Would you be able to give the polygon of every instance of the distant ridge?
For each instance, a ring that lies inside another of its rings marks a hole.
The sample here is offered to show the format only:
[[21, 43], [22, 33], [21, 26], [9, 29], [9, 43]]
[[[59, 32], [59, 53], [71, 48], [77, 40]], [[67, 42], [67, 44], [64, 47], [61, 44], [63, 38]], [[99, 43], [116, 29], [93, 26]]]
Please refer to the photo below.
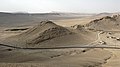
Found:
[[31, 25], [39, 23], [39, 21], [48, 20], [54, 20], [69, 19], [79, 18], [89, 16], [91, 15], [83, 15], [79, 14], [65, 13], [12, 13], [0, 12], [0, 26], [8, 26], [6, 27], [11, 26], [17, 26], [26, 25], [24, 26], [29, 25], [30, 26]]

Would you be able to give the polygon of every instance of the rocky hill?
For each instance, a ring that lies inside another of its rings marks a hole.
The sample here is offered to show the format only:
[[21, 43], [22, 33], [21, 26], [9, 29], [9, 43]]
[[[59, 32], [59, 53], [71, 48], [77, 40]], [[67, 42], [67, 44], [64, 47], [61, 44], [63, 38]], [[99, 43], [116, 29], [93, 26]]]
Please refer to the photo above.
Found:
[[102, 18], [98, 19], [96, 19], [87, 24], [86, 25], [87, 28], [95, 30], [120, 30], [120, 15], [113, 15], [112, 17], [110, 16], [106, 16]]
[[54, 38], [60, 37], [63, 36], [72, 34], [72, 32], [65, 28], [61, 26], [57, 25], [51, 21], [43, 21], [39, 23], [39, 24], [28, 30], [27, 31], [15, 36], [9, 38], [6, 40], [10, 42], [7, 43], [13, 43], [18, 44], [18, 43], [25, 46], [24, 44], [30, 45], [34, 46], [34, 44], [38, 44], [45, 41], [50, 40]]

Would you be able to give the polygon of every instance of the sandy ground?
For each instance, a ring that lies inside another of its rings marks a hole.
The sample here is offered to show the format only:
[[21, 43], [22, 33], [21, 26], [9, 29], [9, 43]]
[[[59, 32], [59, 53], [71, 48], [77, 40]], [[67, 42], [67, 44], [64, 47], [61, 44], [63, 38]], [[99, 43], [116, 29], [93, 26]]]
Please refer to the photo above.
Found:
[[91, 17], [86, 17], [84, 18], [75, 19], [71, 19], [59, 20], [53, 21], [57, 24], [65, 27], [69, 27], [77, 24], [78, 25], [80, 25], [78, 24], [83, 25], [88, 23], [95, 18]]
[[[43, 52], [36, 50], [38, 51], [24, 51], [23, 49], [23, 54], [21, 55], [17, 53], [15, 54], [19, 56], [13, 56], [10, 58], [11, 57], [7, 58], [4, 58], [4, 57], [1, 59], [6, 59], [10, 62], [15, 62], [15, 60], [18, 62], [23, 62], [20, 64], [21, 63], [17, 64], [10, 63], [6, 64], [2, 63], [1, 62], [0, 67], [18, 67], [16, 66], [23, 67], [92, 67], [97, 66], [95, 67], [100, 67], [102, 63], [103, 64], [107, 62], [105, 61], [111, 57], [111, 53], [108, 52], [108, 51], [101, 49], [92, 49], [86, 52], [80, 52], [80, 50], [79, 49], [75, 50], [77, 49], [72, 49], [67, 50], [64, 50], [62, 53], [62, 50], [54, 50], [56, 51], [51, 50], [46, 52], [42, 51]], [[60, 52], [58, 53], [55, 52]], [[15, 52], [17, 52], [16, 50]], [[60, 54], [61, 53], [63, 54]], [[59, 55], [56, 55], [57, 54]]]
[[[73, 49], [57, 50], [47, 50], [43, 51], [39, 50], [34, 51], [32, 50], [14, 50], [10, 51], [6, 49], [9, 49], [5, 47], [0, 47], [1, 48], [0, 51], [0, 67], [103, 67], [119, 67], [120, 65], [120, 57], [119, 59], [120, 54], [119, 50], [110, 49], [112, 50], [105, 49], [91, 49], [87, 51], [82, 51], [85, 49]], [[63, 26], [67, 27], [72, 26], [76, 24], [80, 24], [83, 25], [89, 22], [89, 21], [94, 18], [85, 18], [81, 19], [76, 19], [62, 20], [56, 21], [57, 24]], [[120, 42], [113, 40], [115, 39], [110, 39], [105, 37], [109, 35], [109, 34], [105, 33], [107, 34], [101, 34], [100, 37], [99, 41], [94, 40], [93, 42], [96, 41], [95, 44], [102, 40], [103, 40], [108, 43], [107, 44], [111, 45], [116, 43], [119, 44]], [[19, 34], [20, 32], [15, 33], [13, 32], [0, 32], [0, 39], [2, 39]], [[115, 36], [117, 37], [119, 33], [111, 36]], [[97, 35], [92, 35], [92, 37], [94, 37]], [[88, 37], [91, 36], [89, 33]], [[60, 42], [55, 41], [58, 43]], [[90, 43], [89, 40], [88, 43]], [[83, 36], [85, 36], [84, 34]], [[75, 37], [74, 39], [76, 39]], [[7, 63], [9, 64], [6, 64]], [[17, 63], [19, 64], [16, 64]]]
[[120, 50], [118, 49], [119, 50], [114, 49], [113, 50], [109, 50], [112, 54], [112, 56], [107, 62], [104, 66], [103, 64], [103, 67], [120, 67]]
[[[118, 49], [105, 49], [111, 52], [112, 54], [111, 58], [107, 61], [107, 63], [102, 66], [104, 67], [119, 67], [120, 65], [120, 56], [119, 58], [120, 54], [120, 50]], [[120, 45], [119, 46], [120, 42], [120, 41], [115, 40], [117, 39], [111, 38], [107, 38], [107, 36], [110, 36], [118, 38], [120, 37], [119, 33], [120, 33], [119, 31], [115, 32], [110, 32], [113, 34], [110, 34], [106, 33], [102, 35], [102, 40], [104, 40], [108, 45], [112, 45], [113, 47], [113, 45], [117, 47], [119, 47]]]
[[[1, 64], [0, 62], [0, 67], [19, 67], [17, 66], [22, 67], [89, 67], [94, 66], [99, 67], [103, 64], [107, 62], [105, 61], [111, 57], [111, 53], [108, 51], [101, 49], [88, 49], [90, 50], [86, 49], [69, 49], [53, 50], [17, 50], [15, 49], [11, 51], [6, 50], [10, 48], [2, 47], [0, 47], [0, 58], [1, 58], [0, 60]], [[0, 37], [4, 38], [16, 35], [22, 32], [13, 33], [15, 32], [4, 32], [4, 33], [5, 34]], [[3, 33], [3, 32], [1, 33], [2, 35]]]

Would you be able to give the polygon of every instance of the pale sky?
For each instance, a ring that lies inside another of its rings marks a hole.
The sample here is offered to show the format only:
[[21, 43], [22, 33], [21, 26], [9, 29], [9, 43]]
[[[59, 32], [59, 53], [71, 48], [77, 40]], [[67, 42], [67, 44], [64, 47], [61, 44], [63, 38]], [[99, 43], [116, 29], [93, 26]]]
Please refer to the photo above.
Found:
[[42, 13], [54, 11], [59, 12], [74, 12], [89, 13], [94, 13], [109, 12], [120, 12], [120, 0], [0, 0], [0, 12], [6, 11], [15, 12], [30, 12], [34, 13], [35, 12], [39, 13], [43, 12]]

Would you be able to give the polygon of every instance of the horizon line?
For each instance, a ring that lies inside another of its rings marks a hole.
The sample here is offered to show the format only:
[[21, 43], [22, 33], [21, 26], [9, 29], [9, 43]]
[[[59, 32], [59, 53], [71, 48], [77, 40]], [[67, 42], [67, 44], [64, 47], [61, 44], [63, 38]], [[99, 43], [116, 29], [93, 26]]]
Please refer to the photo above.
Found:
[[95, 13], [91, 12], [93, 13], [88, 12], [90, 13], [86, 12], [68, 12], [60, 11], [62, 12], [58, 11], [54, 11], [44, 12], [32, 12], [20, 11], [0, 11], [2, 13], [27, 13], [25, 14], [29, 13], [27, 14], [32, 14], [45, 13], [75, 13], [88, 14], [94, 14], [107, 13], [120, 13], [120, 12], [116, 11], [118, 12], [109, 12], [105, 11], [101, 12], [95, 12], [97, 13], [93, 12]]

